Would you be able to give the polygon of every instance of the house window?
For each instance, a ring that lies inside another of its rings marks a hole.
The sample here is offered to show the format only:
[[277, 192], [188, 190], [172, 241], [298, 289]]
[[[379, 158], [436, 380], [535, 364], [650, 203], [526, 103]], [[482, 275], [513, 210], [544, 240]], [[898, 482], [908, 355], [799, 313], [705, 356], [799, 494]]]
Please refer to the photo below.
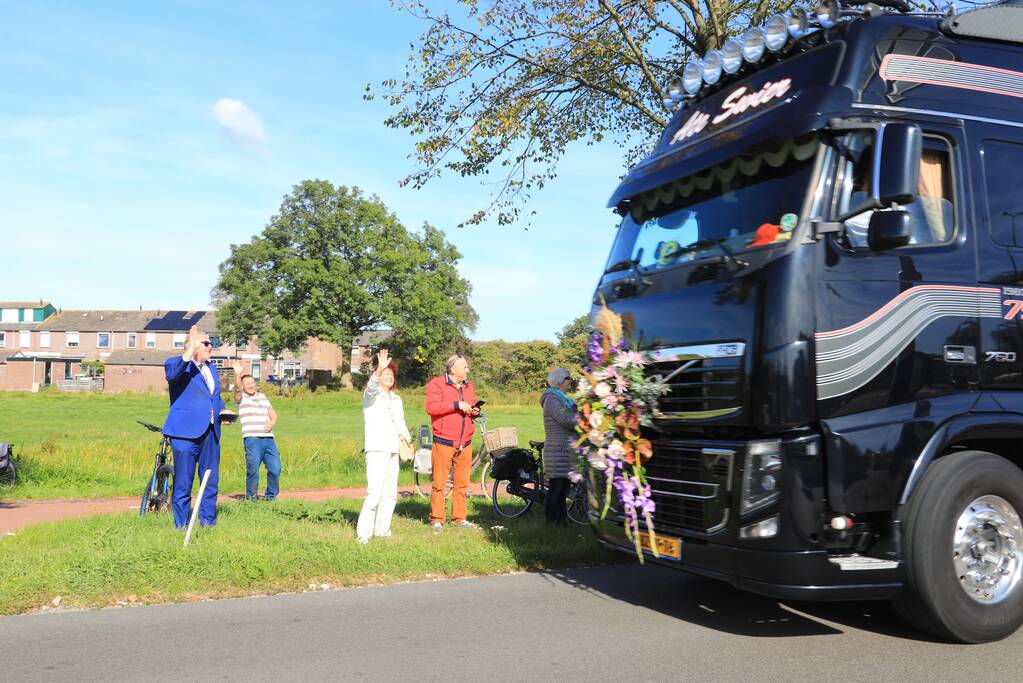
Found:
[[300, 362], [290, 361], [286, 361], [284, 364], [284, 368], [283, 373], [285, 378], [292, 379], [297, 379], [302, 377], [304, 373]]
[[254, 380], [259, 381], [261, 380], [261, 361], [251, 361], [251, 374]]
[[97, 348], [104, 349], [109, 349], [110, 345], [111, 333], [97, 333]]
[[127, 333], [126, 338], [126, 348], [133, 349], [137, 348], [137, 333]]
[[218, 358], [210, 358], [210, 364], [219, 369], [224, 369], [224, 359]]
[[146, 332], [146, 348], [151, 349], [156, 348], [156, 332]]
[[31, 344], [31, 331], [19, 331], [19, 346], [22, 348], [29, 348]]
[[6, 346], [6, 332], [2, 331], [0, 331], [0, 348], [5, 348]]
[[40, 348], [50, 348], [50, 331], [41, 331], [39, 334], [39, 344]]
[[209, 339], [213, 348], [219, 348], [221, 345], [221, 341], [219, 336], [215, 335], [210, 335]]
[[0, 322], [7, 323], [15, 323], [19, 322], [19, 309], [5, 308], [0, 310]]
[[185, 345], [186, 333], [177, 333], [177, 332], [173, 334], [173, 348], [178, 349], [183, 349]]
[[75, 331], [74, 332], [68, 331], [70, 332], [66, 332], [66, 346], [71, 348], [75, 348], [79, 346], [79, 332]]

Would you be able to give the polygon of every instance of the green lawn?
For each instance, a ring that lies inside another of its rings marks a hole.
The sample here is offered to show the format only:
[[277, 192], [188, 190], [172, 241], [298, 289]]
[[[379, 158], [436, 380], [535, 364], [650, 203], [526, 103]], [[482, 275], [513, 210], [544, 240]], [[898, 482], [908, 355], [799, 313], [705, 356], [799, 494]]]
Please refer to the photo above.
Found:
[[[0, 392], [0, 441], [16, 443], [21, 479], [14, 488], [0, 493], [0, 497], [19, 499], [42, 499], [128, 496], [141, 494], [160, 438], [134, 423], [138, 419], [161, 425], [167, 411], [166, 394], [67, 394], [45, 391], [38, 394]], [[282, 489], [364, 486], [364, 467], [361, 454], [363, 435], [361, 392], [343, 391], [284, 398], [269, 396], [280, 416], [275, 432], [283, 460]], [[486, 396], [491, 426], [517, 426], [520, 443], [543, 437], [542, 416], [535, 396]], [[222, 492], [244, 491], [245, 465], [239, 426], [225, 426], [219, 484]], [[407, 421], [414, 435], [416, 426], [427, 423], [421, 388], [403, 391]], [[411, 472], [406, 465], [402, 472], [402, 483], [411, 482]]]
[[0, 537], [0, 614], [15, 614], [48, 605], [59, 595], [62, 606], [95, 607], [125, 603], [150, 603], [304, 590], [309, 584], [343, 586], [600, 564], [619, 560], [599, 547], [588, 529], [576, 526], [551, 529], [542, 523], [542, 509], [519, 521], [501, 520], [485, 500], [471, 499], [470, 518], [482, 526], [473, 530], [448, 528], [435, 535], [427, 525], [428, 501], [418, 498], [399, 500], [389, 539], [376, 539], [366, 546], [355, 543], [354, 525], [361, 502], [349, 499], [314, 503], [291, 501], [228, 504], [220, 507], [216, 528], [197, 530], [189, 548], [183, 549], [183, 534], [173, 529], [168, 513], [152, 514], [143, 519], [128, 513], [37, 525], [19, 530], [14, 536]]

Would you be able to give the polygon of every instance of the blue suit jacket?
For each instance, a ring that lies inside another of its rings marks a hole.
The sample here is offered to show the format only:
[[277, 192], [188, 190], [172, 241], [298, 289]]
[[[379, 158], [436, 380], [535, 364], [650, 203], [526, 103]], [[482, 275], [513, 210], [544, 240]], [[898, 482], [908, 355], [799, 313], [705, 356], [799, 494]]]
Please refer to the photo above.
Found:
[[208, 365], [213, 377], [215, 390], [211, 393], [197, 365], [191, 361], [186, 362], [178, 355], [165, 360], [165, 370], [170, 396], [170, 409], [163, 427], [163, 434], [173, 437], [194, 439], [202, 436], [210, 426], [211, 410], [216, 438], [220, 439], [219, 413], [226, 407], [219, 393], [219, 377], [215, 366]]

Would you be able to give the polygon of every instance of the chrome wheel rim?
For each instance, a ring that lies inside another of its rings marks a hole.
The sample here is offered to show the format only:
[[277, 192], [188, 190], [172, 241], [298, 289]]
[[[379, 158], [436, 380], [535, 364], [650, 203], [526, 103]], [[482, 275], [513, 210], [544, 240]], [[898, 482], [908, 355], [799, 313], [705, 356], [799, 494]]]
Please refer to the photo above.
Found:
[[1020, 517], [1012, 505], [1003, 498], [993, 495], [985, 495], [974, 500], [964, 509], [958, 518], [954, 535], [952, 553], [956, 574], [961, 587], [971, 599], [981, 604], [988, 605], [1000, 602], [1016, 589], [1023, 571], [1019, 549], [1020, 538], [1023, 533]]

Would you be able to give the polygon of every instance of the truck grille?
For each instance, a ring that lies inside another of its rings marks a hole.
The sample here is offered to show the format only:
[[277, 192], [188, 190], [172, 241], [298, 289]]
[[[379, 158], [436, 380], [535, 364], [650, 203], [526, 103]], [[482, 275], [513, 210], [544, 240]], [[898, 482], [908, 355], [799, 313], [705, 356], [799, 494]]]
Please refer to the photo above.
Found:
[[[669, 533], [712, 534], [724, 528], [729, 520], [733, 473], [743, 449], [731, 442], [653, 441], [654, 456], [645, 467], [656, 507], [655, 518], [656, 527]], [[598, 498], [603, 496], [603, 488], [598, 484]], [[621, 512], [613, 502], [611, 507], [617, 512]]]
[[736, 342], [717, 344], [659, 349], [653, 351], [656, 362], [650, 365], [650, 371], [666, 379], [671, 391], [659, 399], [659, 411], [654, 415], [661, 419], [704, 419], [737, 413], [741, 407], [743, 363], [745, 344]]

